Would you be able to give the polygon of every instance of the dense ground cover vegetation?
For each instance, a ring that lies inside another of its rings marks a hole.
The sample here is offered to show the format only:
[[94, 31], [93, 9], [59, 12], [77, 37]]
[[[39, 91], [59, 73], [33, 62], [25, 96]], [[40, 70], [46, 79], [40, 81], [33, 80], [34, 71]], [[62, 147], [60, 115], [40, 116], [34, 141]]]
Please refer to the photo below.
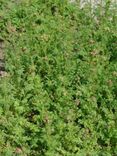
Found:
[[0, 78], [0, 154], [2, 156], [87, 156], [117, 156], [117, 35], [116, 33], [117, 23], [115, 6], [110, 8], [109, 0], [104, 7], [98, 6], [93, 12], [88, 5], [81, 9], [77, 3], [70, 3], [64, 0], [32, 0], [22, 1], [0, 0], [0, 39], [4, 41], [5, 67], [7, 72], [6, 76]]

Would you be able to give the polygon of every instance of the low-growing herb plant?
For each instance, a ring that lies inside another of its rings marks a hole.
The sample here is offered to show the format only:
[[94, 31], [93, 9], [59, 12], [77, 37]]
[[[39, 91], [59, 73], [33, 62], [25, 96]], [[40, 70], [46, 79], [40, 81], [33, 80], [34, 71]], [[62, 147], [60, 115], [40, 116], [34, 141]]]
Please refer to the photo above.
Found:
[[5, 68], [7, 73], [5, 77], [0, 77], [0, 155], [3, 156], [86, 156], [117, 156], [117, 31], [116, 33], [117, 24], [116, 7], [107, 1], [103, 7], [99, 5], [92, 11], [90, 5], [85, 5], [82, 9], [78, 2], [70, 3], [66, 0], [38, 0], [16, 1], [0, 0], [0, 36], [4, 41]]

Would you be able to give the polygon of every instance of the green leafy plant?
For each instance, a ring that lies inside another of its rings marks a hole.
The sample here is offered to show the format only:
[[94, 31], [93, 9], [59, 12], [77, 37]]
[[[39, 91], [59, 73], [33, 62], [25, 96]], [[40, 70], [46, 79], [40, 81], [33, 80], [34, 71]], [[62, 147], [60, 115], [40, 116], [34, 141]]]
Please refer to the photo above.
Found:
[[4, 41], [5, 67], [7, 73], [6, 77], [0, 77], [0, 150], [1, 156], [15, 156], [19, 155], [24, 156], [115, 156], [117, 153], [117, 70], [117, 48], [116, 44], [117, 40], [116, 30], [117, 26], [116, 12], [115, 8], [106, 3], [104, 7], [98, 6], [92, 11], [88, 4], [81, 9], [78, 2], [70, 3], [66, 0], [36, 0], [18, 1], [14, 2], [6, 0], [0, 1], [1, 15], [0, 27], [1, 29], [0, 34]]

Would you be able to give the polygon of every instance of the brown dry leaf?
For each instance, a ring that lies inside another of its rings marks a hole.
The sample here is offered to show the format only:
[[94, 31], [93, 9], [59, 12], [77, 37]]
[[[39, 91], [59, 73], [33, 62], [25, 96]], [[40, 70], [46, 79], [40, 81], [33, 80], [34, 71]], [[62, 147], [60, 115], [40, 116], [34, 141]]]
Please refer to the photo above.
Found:
[[17, 147], [15, 151], [16, 154], [21, 154], [22, 153], [22, 149], [18, 147]]

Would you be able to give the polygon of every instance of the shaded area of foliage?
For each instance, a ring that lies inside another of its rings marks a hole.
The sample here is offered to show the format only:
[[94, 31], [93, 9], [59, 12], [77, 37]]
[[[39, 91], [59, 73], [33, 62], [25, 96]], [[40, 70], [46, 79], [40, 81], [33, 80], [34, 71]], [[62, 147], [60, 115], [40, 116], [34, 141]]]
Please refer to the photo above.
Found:
[[71, 4], [64, 0], [42, 0], [18, 1], [14, 2], [6, 0], [0, 2], [0, 27], [2, 31], [0, 31], [1, 36], [5, 43], [5, 47], [6, 51], [5, 55], [7, 76], [0, 79], [0, 152], [2, 156], [52, 156], [115, 156], [117, 153], [117, 48], [116, 44], [117, 40], [116, 30], [117, 24], [115, 9], [109, 9], [108, 2], [102, 12], [101, 6], [96, 8], [93, 15], [89, 5], [82, 9], [78, 5]]

